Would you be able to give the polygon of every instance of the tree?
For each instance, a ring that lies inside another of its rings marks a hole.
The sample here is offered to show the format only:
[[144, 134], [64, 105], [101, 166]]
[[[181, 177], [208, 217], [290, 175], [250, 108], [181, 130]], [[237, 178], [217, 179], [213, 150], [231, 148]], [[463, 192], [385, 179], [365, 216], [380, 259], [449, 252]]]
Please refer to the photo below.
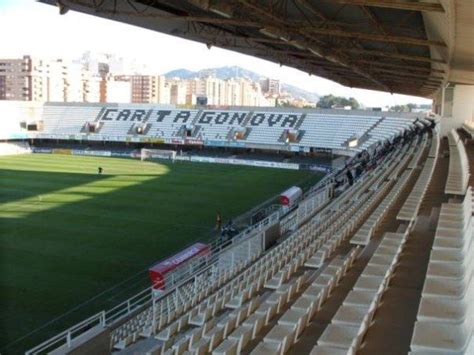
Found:
[[344, 97], [337, 97], [331, 94], [321, 97], [318, 102], [317, 105], [318, 108], [324, 108], [328, 109], [332, 108], [336, 106], [350, 106], [352, 110], [353, 109], [356, 109], [360, 107], [360, 105], [356, 99], [352, 97], [348, 99]]
[[390, 111], [399, 112], [404, 112], [406, 108], [404, 105], [395, 105], [390, 107]]
[[407, 106], [409, 112], [410, 112], [414, 111], [412, 110], [418, 107], [417, 104], [409, 103], [405, 106]]
[[399, 112], [412, 112], [413, 110], [414, 109], [418, 107], [418, 105], [413, 103], [409, 103], [406, 105], [397, 105], [390, 107], [390, 111]]
[[299, 107], [295, 105], [290, 103], [287, 101], [282, 101], [279, 103], [279, 107], [290, 108], [297, 108]]

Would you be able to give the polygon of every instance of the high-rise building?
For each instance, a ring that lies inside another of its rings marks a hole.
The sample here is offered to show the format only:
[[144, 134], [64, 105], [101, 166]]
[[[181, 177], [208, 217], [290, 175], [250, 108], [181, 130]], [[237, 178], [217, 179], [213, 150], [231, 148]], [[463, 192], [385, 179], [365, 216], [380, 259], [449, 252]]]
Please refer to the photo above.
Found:
[[132, 93], [131, 100], [132, 103], [160, 103], [165, 104], [169, 103], [170, 98], [169, 89], [166, 85], [165, 77], [158, 75], [131, 75], [131, 89]]
[[92, 73], [88, 71], [82, 71], [82, 86], [83, 102], [88, 102], [92, 103], [97, 102], [101, 102], [102, 84], [102, 78], [97, 74]]
[[279, 95], [280, 93], [280, 81], [276, 79], [265, 78], [260, 80], [260, 84], [262, 92], [269, 95]]
[[240, 87], [240, 82], [233, 79], [228, 79], [227, 81], [226, 79], [225, 92], [225, 104], [227, 105], [234, 106], [238, 106], [242, 104], [242, 99]]
[[130, 77], [125, 75], [118, 75], [114, 76], [109, 74], [108, 76], [101, 81], [101, 85], [100, 102], [125, 103], [130, 103], [132, 94]]
[[49, 60], [34, 58], [26, 55], [20, 59], [0, 59], [0, 100], [7, 100], [32, 101], [43, 102], [47, 101], [66, 102], [98, 102], [99, 87], [95, 90], [96, 94], [92, 99], [92, 79], [87, 76], [79, 64], [71, 63], [61, 59]]
[[45, 69], [41, 60], [33, 59], [29, 56], [24, 56], [20, 59], [0, 59], [0, 100], [36, 101], [44, 101], [46, 93], [45, 89], [46, 83]]
[[188, 88], [188, 86], [186, 82], [180, 81], [176, 81], [174, 82], [169, 82], [168, 85], [170, 89], [170, 103], [173, 104], [178, 105], [182, 105], [187, 104]]

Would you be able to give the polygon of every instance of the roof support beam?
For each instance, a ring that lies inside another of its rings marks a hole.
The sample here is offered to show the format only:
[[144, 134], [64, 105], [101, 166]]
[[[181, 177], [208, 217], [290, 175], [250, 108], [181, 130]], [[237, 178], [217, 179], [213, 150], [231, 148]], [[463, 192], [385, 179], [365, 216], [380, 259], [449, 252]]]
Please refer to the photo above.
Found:
[[383, 61], [368, 60], [362, 59], [357, 62], [367, 64], [372, 66], [381, 67], [394, 68], [409, 71], [424, 72], [431, 73], [429, 72], [445, 74], [445, 70], [431, 68], [429, 67], [423, 67], [414, 65], [394, 64]]
[[412, 55], [399, 54], [391, 52], [387, 52], [375, 50], [361, 50], [356, 48], [352, 48], [347, 50], [362, 54], [370, 55], [375, 56], [389, 57], [391, 58], [407, 60], [423, 62], [443, 64], [447, 64], [444, 60], [440, 59], [434, 59], [427, 57]]
[[396, 0], [333, 0], [336, 2], [343, 4], [365, 6], [388, 8], [396, 9], [413, 11], [436, 12], [445, 12], [444, 9], [440, 3], [432, 3], [416, 1]]
[[306, 0], [294, 0], [302, 6], [313, 15], [317, 16], [318, 18], [322, 20], [327, 21], [327, 18], [321, 12], [317, 10]]
[[446, 47], [446, 44], [442, 41], [438, 41], [422, 39], [413, 37], [401, 36], [389, 35], [385, 35], [370, 33], [357, 32], [347, 31], [335, 29], [319, 28], [311, 27], [309, 31], [317, 34], [324, 35], [358, 39], [391, 43], [395, 43], [409, 45], [423, 46], [430, 47], [428, 46]]
[[399, 76], [386, 73], [388, 74], [381, 74], [381, 78], [386, 81], [391, 82], [391, 81], [398, 82], [404, 85], [406, 85], [408, 79], [409, 80], [411, 84], [412, 83], [423, 83], [428, 84], [441, 85], [442, 81], [429, 79], [415, 78], [411, 77], [413, 78], [407, 79], [406, 77]]
[[371, 67], [370, 70], [374, 72], [387, 73], [388, 73], [403, 77], [413, 77], [426, 79], [429, 78], [443, 80], [443, 77], [435, 76], [429, 76], [429, 74], [418, 73], [412, 72], [405, 72], [397, 70], [394, 70], [382, 68], [376, 67], [378, 68]]
[[[396, 59], [400, 59], [418, 62], [445, 64], [444, 60], [436, 59], [430, 59], [429, 57], [425, 57], [407, 54], [398, 54], [393, 52], [389, 52], [356, 48], [338, 47], [334, 47], [336, 50], [344, 52], [348, 51], [366, 55], [388, 57]], [[290, 43], [277, 39], [258, 37], [248, 37], [240, 36], [232, 34], [226, 34], [218, 37], [223, 37], [227, 39], [239, 40], [256, 42], [280, 45], [290, 46]], [[315, 56], [304, 50], [299, 51], [294, 49], [294, 46], [291, 46], [292, 50], [286, 51], [290, 54], [299, 55], [309, 57], [313, 57]], [[382, 62], [378, 61], [373, 61], [371, 62], [382, 64]], [[357, 62], [363, 62], [365, 61], [360, 60]], [[368, 59], [364, 62], [369, 62]]]

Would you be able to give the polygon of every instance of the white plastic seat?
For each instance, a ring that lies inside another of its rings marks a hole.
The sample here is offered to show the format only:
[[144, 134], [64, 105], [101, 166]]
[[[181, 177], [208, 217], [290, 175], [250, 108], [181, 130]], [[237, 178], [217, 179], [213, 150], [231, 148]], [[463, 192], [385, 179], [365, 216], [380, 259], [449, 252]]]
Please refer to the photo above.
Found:
[[434, 354], [463, 354], [472, 336], [472, 329], [470, 334], [467, 330], [467, 327], [462, 324], [461, 325], [429, 322], [424, 322], [420, 321], [415, 323], [415, 326], [411, 346], [412, 351], [428, 351]]
[[350, 349], [353, 344], [354, 339], [356, 338], [359, 332], [359, 327], [355, 326], [329, 324], [326, 328], [321, 336], [318, 341], [318, 345], [326, 346], [345, 349]]
[[212, 351], [212, 355], [235, 355], [239, 352], [237, 352], [238, 348], [238, 341], [234, 339], [225, 339], [217, 348]]
[[346, 305], [357, 305], [366, 306], [368, 307], [372, 302], [378, 291], [374, 290], [351, 290], [348, 294], [344, 300], [343, 304]]
[[332, 319], [332, 324], [351, 325], [356, 326], [360, 325], [363, 321], [369, 310], [370, 306], [368, 305], [355, 305], [343, 304], [338, 310]]
[[314, 346], [310, 353], [310, 355], [351, 355], [355, 353], [350, 349], [340, 348], [329, 346], [319, 345], [315, 345], [317, 346]]
[[237, 351], [237, 353], [240, 353], [247, 345], [251, 340], [253, 336], [253, 325], [249, 326], [244, 324], [235, 329], [229, 336], [228, 339], [235, 340], [238, 342]]
[[296, 335], [297, 327], [296, 325], [284, 325], [276, 324], [267, 334], [262, 342], [268, 343], [272, 343], [281, 344], [282, 348], [282, 352], [283, 354], [290, 348], [294, 341]]
[[255, 339], [259, 333], [261, 329], [265, 326], [266, 320], [266, 315], [264, 314], [255, 314], [257, 313], [250, 315], [244, 322], [242, 326], [246, 326], [251, 328], [252, 330], [252, 339]]

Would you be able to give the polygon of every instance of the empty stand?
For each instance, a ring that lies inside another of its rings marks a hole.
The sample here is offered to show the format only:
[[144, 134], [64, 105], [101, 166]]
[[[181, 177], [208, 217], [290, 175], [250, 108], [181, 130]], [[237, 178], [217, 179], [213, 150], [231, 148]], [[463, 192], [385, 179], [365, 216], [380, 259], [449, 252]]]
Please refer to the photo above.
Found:
[[432, 177], [436, 162], [436, 159], [428, 157], [425, 161], [424, 166], [412, 190], [405, 203], [398, 214], [396, 219], [405, 221], [412, 222], [416, 219], [417, 215], [425, 194], [427, 190]]
[[364, 270], [338, 310], [334, 316], [331, 323], [325, 330], [319, 339], [316, 346], [312, 349], [312, 354], [334, 353], [341, 352], [353, 354], [359, 349], [363, 338], [374, 316], [376, 310], [384, 292], [394, 271], [397, 261], [407, 237], [407, 233], [386, 233]]
[[448, 177], [445, 190], [445, 194], [463, 195], [465, 194], [469, 180], [470, 173], [469, 172], [469, 163], [464, 145], [460, 139], [458, 134], [454, 129], [448, 134], [450, 158]]
[[[412, 118], [386, 117], [371, 114], [367, 116], [329, 113], [305, 113], [238, 111], [224, 111], [162, 109], [158, 106], [147, 105], [61, 104], [45, 104], [42, 116], [45, 125], [39, 136], [59, 138], [75, 135], [80, 136], [88, 135], [100, 140], [126, 141], [137, 132], [131, 128], [138, 123], [147, 123], [146, 130], [140, 137], [147, 138], [169, 140], [174, 144], [183, 144], [186, 137], [182, 129], [183, 125], [200, 128], [192, 138], [201, 140], [206, 145], [223, 144], [234, 141], [230, 133], [240, 129], [246, 135], [238, 141], [243, 145], [247, 144], [251, 147], [260, 147], [270, 149], [288, 149], [288, 144], [302, 147], [352, 152], [359, 152], [381, 142], [392, 139], [414, 125]], [[298, 132], [298, 142], [286, 142], [280, 138], [288, 128]], [[98, 123], [98, 132], [92, 133], [84, 130], [86, 123], [95, 121]], [[355, 137], [359, 139], [359, 145], [351, 148], [347, 148], [347, 142]]]
[[411, 345], [412, 353], [417, 354], [427, 353], [438, 354], [467, 354], [468, 346], [472, 347], [474, 324], [473, 296], [474, 284], [472, 280], [474, 272], [472, 233], [472, 191], [470, 186], [462, 203], [446, 203], [442, 205], [429, 262]]
[[94, 121], [102, 108], [100, 105], [79, 105], [75, 106], [66, 104], [45, 104], [42, 115], [43, 125], [43, 133], [47, 134], [51, 134], [59, 136], [66, 136], [80, 134], [83, 127], [87, 122]]

